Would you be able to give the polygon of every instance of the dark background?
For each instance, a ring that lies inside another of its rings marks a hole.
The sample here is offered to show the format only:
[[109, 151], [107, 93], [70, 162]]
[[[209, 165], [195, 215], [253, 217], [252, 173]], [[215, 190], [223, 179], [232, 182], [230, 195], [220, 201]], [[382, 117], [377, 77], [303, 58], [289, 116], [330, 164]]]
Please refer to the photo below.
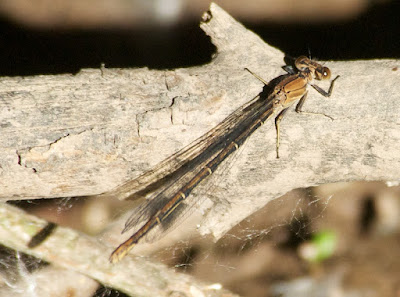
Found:
[[[112, 24], [99, 23], [85, 27], [84, 21], [79, 20], [78, 24], [57, 22], [53, 24], [49, 21], [46, 25], [4, 14], [0, 18], [0, 76], [8, 76], [67, 73], [75, 73], [84, 68], [98, 68], [102, 62], [107, 67], [146, 67], [158, 69], [186, 67], [207, 63], [216, 49], [198, 26], [202, 12], [192, 13], [187, 17], [180, 17], [168, 22], [124, 22]], [[295, 21], [290, 17], [279, 21], [259, 18], [251, 20], [251, 15], [242, 15], [234, 10], [230, 12], [229, 7], [221, 6], [258, 34], [267, 42], [291, 56], [308, 55], [323, 60], [337, 60], [387, 58], [400, 58], [400, 0], [368, 6], [358, 14], [334, 19], [311, 21], [304, 19]], [[207, 4], [203, 11], [207, 9]]]

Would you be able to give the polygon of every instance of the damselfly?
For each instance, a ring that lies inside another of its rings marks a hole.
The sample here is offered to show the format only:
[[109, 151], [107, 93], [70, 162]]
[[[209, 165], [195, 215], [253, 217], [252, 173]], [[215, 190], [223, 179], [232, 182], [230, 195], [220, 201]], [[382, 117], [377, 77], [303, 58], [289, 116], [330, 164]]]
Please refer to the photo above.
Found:
[[[166, 230], [197, 203], [189, 197], [192, 191], [212, 174], [225, 159], [237, 150], [254, 131], [270, 118], [275, 117], [277, 159], [279, 157], [280, 123], [288, 108], [295, 102], [299, 100], [295, 110], [300, 113], [307, 95], [306, 89], [309, 84], [323, 96], [328, 97], [332, 94], [334, 82], [339, 76], [332, 80], [328, 92], [311, 83], [314, 78], [318, 80], [326, 80], [330, 78], [331, 74], [329, 69], [306, 57], [302, 56], [295, 60], [295, 68], [291, 67], [284, 68], [288, 73], [280, 78], [270, 94], [261, 93], [252, 100], [238, 109], [217, 126], [193, 143], [162, 162], [152, 170], [125, 184], [115, 190], [113, 194], [127, 198], [136, 198], [151, 195], [149, 199], [133, 213], [126, 223], [123, 233], [133, 229], [132, 236], [115, 249], [109, 260], [114, 263], [120, 260], [141, 240], [152, 241], [162, 236]], [[268, 84], [257, 75], [250, 72], [265, 84]]]

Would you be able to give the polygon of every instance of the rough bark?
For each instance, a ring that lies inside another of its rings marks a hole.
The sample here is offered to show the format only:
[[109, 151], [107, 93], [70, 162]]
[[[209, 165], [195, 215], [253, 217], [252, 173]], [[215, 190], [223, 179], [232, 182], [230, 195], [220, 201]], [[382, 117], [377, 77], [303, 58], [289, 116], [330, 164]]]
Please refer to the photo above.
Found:
[[[110, 190], [139, 175], [209, 130], [235, 109], [259, 93], [263, 85], [243, 69], [248, 67], [268, 81], [282, 73], [283, 53], [269, 46], [253, 33], [247, 30], [213, 3], [209, 13], [205, 14], [201, 26], [218, 50], [210, 64], [191, 68], [160, 71], [144, 69], [86, 69], [75, 75], [43, 76], [1, 79], [1, 119], [2, 124], [0, 160], [0, 195], [4, 200], [96, 195]], [[231, 204], [228, 221], [218, 219], [218, 209], [206, 215], [204, 228], [214, 225], [213, 233], [218, 237], [239, 221], [274, 198], [295, 188], [342, 181], [365, 180], [397, 180], [400, 172], [397, 144], [400, 136], [398, 119], [399, 109], [399, 61], [393, 60], [327, 62], [334, 75], [341, 74], [331, 99], [323, 98], [311, 89], [304, 109], [328, 114], [335, 119], [331, 121], [325, 117], [289, 113], [282, 122], [281, 158], [277, 161], [274, 150], [275, 134], [272, 124], [265, 125], [251, 137], [229, 173], [224, 175], [224, 183], [219, 184], [218, 196], [223, 196]]]

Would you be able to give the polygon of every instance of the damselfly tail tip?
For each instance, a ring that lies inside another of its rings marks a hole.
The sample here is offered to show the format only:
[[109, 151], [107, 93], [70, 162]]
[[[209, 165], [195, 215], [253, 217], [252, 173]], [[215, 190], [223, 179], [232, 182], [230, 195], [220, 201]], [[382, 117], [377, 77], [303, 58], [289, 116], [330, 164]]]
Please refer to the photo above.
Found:
[[109, 260], [111, 264], [115, 264], [119, 262], [121, 259], [119, 256], [113, 253], [112, 253], [109, 259]]
[[117, 263], [123, 259], [134, 246], [135, 245], [128, 240], [122, 244], [117, 248], [113, 251], [109, 259], [109, 261], [113, 264]]
[[127, 250], [123, 249], [122, 250], [118, 248], [115, 250], [114, 250], [109, 259], [109, 261], [113, 264], [117, 263], [125, 257], [127, 253]]

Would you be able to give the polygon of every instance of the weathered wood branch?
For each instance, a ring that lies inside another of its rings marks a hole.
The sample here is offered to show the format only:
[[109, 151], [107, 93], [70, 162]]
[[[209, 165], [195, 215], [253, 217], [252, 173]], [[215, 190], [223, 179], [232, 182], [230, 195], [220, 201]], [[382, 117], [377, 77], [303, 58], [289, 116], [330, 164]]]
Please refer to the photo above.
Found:
[[5, 278], [8, 281], [7, 286], [2, 285], [0, 288], [0, 296], [6, 296], [21, 297], [30, 296], [53, 297], [66, 297], [73, 296], [79, 292], [79, 297], [92, 297], [99, 287], [99, 283], [93, 279], [89, 277], [71, 270], [64, 269], [53, 266], [48, 266], [44, 268], [29, 272], [24, 263], [20, 263], [17, 271], [19, 275], [10, 273], [11, 268], [4, 265], [8, 258], [5, 262], [3, 259], [3, 264], [7, 269], [7, 274]]
[[[5, 200], [94, 195], [108, 191], [148, 170], [162, 160], [209, 130], [231, 112], [261, 91], [262, 84], [242, 69], [246, 66], [269, 80], [283, 73], [283, 53], [267, 45], [257, 36], [243, 27], [216, 5], [212, 5], [201, 26], [218, 49], [213, 61], [204, 66], [166, 71], [142, 69], [95, 69], [83, 70], [76, 75], [59, 75], [1, 79], [1, 122], [2, 126], [0, 160], [0, 195]], [[341, 74], [331, 99], [322, 98], [311, 89], [304, 109], [328, 114], [336, 119], [332, 122], [325, 117], [289, 113], [282, 123], [281, 159], [276, 160], [274, 151], [275, 131], [270, 123], [253, 135], [235, 164], [217, 193], [227, 199], [231, 205], [229, 212], [223, 211], [231, 219], [218, 218], [216, 209], [206, 215], [203, 234], [213, 225], [213, 233], [218, 237], [239, 221], [274, 198], [294, 188], [351, 180], [397, 180], [400, 170], [397, 145], [399, 138], [399, 79], [398, 60], [374, 60], [373, 61], [331, 62], [327, 64], [335, 75]]]
[[[154, 263], [144, 258], [130, 258], [116, 265], [111, 264], [108, 259], [111, 249], [103, 244], [100, 240], [80, 233], [71, 229], [58, 226], [48, 238], [35, 248], [28, 248], [28, 243], [33, 236], [46, 226], [47, 222], [34, 216], [29, 215], [18, 209], [6, 204], [0, 204], [0, 215], [2, 219], [0, 225], [0, 236], [2, 244], [14, 249], [28, 254], [51, 263], [56, 267], [71, 271], [70, 277], [80, 281], [88, 282], [84, 275], [103, 284], [123, 291], [133, 296], [170, 296], [175, 292], [180, 292], [187, 296], [197, 296], [192, 292], [201, 292], [202, 296], [237, 296], [222, 289], [213, 287], [195, 280], [188, 275], [177, 273], [162, 264]], [[42, 285], [46, 287], [45, 283], [31, 279], [31, 285]], [[43, 286], [34, 292], [38, 295]], [[54, 275], [61, 277], [56, 269]], [[76, 272], [75, 276], [71, 273]]]

